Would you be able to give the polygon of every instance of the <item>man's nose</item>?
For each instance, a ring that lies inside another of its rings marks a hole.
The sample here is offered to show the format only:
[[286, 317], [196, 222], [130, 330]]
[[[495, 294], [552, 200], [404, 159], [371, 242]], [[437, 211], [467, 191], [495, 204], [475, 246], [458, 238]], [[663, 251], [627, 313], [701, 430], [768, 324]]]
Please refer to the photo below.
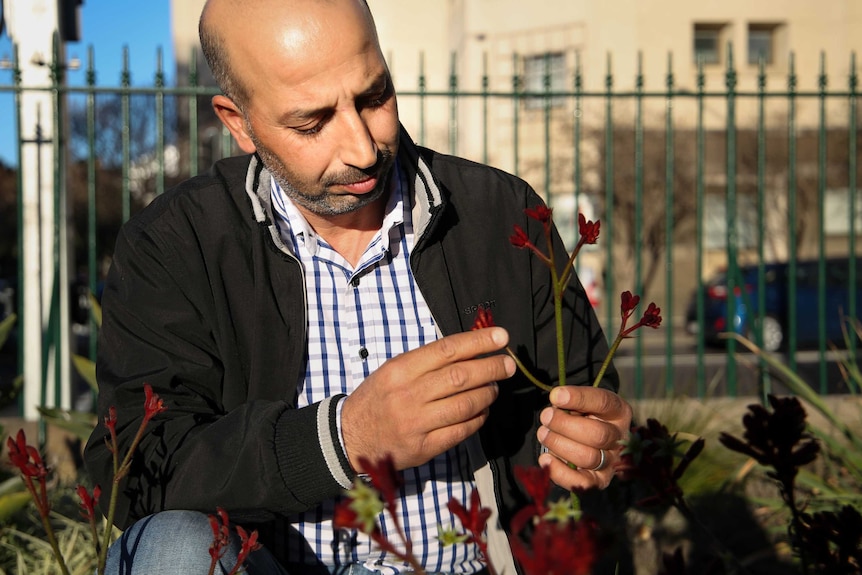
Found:
[[367, 169], [375, 165], [378, 153], [377, 146], [365, 120], [357, 110], [347, 114], [344, 125], [344, 132], [341, 142], [341, 161], [346, 165], [361, 169]]

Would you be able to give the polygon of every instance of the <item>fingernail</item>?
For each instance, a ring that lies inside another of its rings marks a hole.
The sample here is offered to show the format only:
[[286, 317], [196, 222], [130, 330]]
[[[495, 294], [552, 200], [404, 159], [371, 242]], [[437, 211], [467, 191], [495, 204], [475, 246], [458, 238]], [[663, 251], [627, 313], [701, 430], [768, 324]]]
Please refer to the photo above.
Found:
[[546, 426], [549, 425], [553, 417], [553, 409], [547, 408], [541, 412], [540, 416], [540, 420], [542, 424]]
[[540, 427], [537, 431], [537, 437], [540, 442], [544, 442], [544, 441], [547, 436], [549, 432], [549, 430], [545, 427]]
[[508, 342], [508, 334], [505, 329], [497, 327], [493, 329], [491, 334], [492, 340], [494, 343], [502, 347]]
[[503, 357], [507, 377], [510, 377], [514, 375], [517, 367], [513, 359], [508, 356]]
[[565, 386], [560, 386], [553, 389], [550, 394], [550, 398], [551, 402], [558, 405], [568, 402], [571, 396], [569, 392]]

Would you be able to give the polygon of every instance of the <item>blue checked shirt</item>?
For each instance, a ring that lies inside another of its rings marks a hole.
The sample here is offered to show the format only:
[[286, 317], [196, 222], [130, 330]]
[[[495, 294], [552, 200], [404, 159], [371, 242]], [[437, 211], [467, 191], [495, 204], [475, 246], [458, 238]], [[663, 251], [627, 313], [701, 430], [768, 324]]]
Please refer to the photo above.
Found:
[[[401, 192], [407, 188], [397, 167], [381, 230], [369, 244], [355, 269], [312, 230], [308, 223], [273, 179], [272, 184], [275, 218], [285, 244], [301, 262], [305, 275], [308, 317], [308, 355], [305, 378], [299, 393], [298, 407], [304, 407], [339, 393], [349, 394], [388, 359], [438, 339], [435, 322], [409, 268], [409, 255], [415, 241], [409, 200]], [[453, 496], [466, 505], [473, 487], [471, 467], [463, 444], [418, 467], [405, 470], [398, 508], [402, 526], [413, 547], [413, 552], [429, 572], [474, 573], [484, 568], [474, 543], [443, 547], [437, 540], [438, 527], [462, 529], [446, 506]], [[387, 573], [400, 573], [404, 567], [397, 559], [381, 552], [365, 534], [333, 530], [331, 519], [336, 501], [327, 501], [315, 509], [291, 518], [291, 533], [297, 530], [302, 538], [289, 534], [285, 537], [290, 563], [315, 563], [315, 557], [328, 566], [356, 563]], [[394, 543], [401, 541], [384, 513], [378, 519], [383, 533]]]

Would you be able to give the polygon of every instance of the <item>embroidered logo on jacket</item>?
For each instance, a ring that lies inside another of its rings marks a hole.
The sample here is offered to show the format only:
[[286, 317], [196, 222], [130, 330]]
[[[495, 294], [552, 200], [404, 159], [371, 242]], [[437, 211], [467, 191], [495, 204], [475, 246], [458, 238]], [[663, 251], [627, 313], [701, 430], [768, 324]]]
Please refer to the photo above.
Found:
[[471, 305], [469, 305], [463, 308], [463, 313], [466, 315], [471, 315], [475, 313], [480, 309], [484, 309], [488, 310], [496, 306], [496, 300], [488, 300]]

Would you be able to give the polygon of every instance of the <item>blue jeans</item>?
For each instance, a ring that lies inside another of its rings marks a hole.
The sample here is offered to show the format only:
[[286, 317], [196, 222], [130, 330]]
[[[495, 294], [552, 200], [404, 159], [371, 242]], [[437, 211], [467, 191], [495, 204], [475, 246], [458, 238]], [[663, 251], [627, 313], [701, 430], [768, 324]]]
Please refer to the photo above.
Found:
[[[210, 564], [209, 548], [213, 540], [213, 532], [206, 514], [192, 511], [166, 511], [143, 518], [130, 527], [109, 549], [106, 566], [106, 574], [117, 575], [173, 574], [178, 575], [207, 575]], [[287, 575], [287, 571], [282, 568], [265, 548], [251, 553], [246, 561], [248, 575]], [[230, 544], [226, 550], [215, 573], [223, 575], [229, 572], [235, 564], [240, 547], [240, 538], [233, 532]]]
[[[213, 540], [213, 534], [207, 515], [199, 512], [178, 510], [161, 512], [141, 519], [125, 531], [121, 537], [111, 545], [107, 556], [106, 575], [207, 575], [210, 563], [209, 548]], [[248, 555], [245, 572], [249, 575], [304, 575], [302, 568], [287, 569], [278, 563], [265, 547]], [[240, 538], [234, 533], [215, 573], [219, 575], [226, 575], [235, 564], [240, 547]], [[328, 568], [335, 575], [381, 575], [358, 564]]]

